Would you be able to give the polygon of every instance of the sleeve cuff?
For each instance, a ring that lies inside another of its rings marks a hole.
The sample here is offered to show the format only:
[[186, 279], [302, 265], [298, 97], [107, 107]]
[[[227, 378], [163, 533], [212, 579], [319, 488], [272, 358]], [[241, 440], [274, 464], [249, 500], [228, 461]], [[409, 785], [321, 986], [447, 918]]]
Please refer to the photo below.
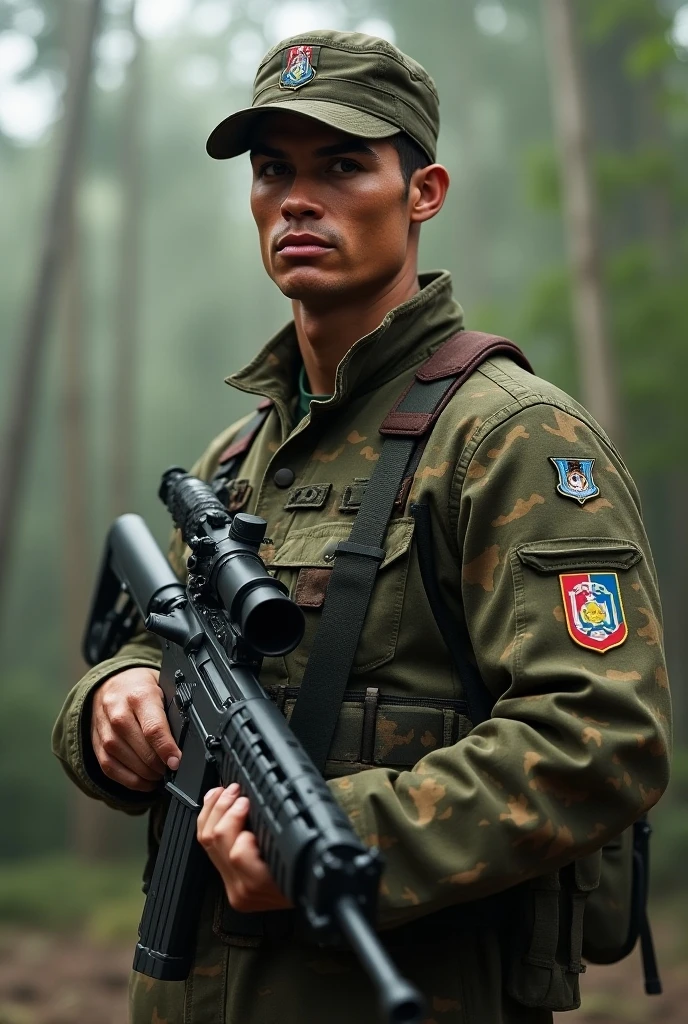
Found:
[[143, 813], [158, 800], [157, 792], [141, 793], [127, 788], [109, 779], [102, 771], [95, 756], [90, 740], [91, 706], [95, 690], [110, 677], [129, 668], [142, 667], [159, 670], [161, 661], [152, 654], [149, 658], [139, 652], [137, 655], [119, 656], [102, 663], [90, 670], [70, 693], [53, 732], [52, 748], [70, 779], [88, 796], [101, 800], [111, 808], [133, 814]]

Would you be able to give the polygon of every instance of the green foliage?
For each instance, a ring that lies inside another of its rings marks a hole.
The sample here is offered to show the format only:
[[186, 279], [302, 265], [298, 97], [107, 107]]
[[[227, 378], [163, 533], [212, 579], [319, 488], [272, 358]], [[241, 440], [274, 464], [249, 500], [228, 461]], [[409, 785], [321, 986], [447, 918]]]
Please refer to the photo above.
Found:
[[[660, 147], [647, 145], [630, 153], [611, 150], [598, 150], [594, 155], [593, 164], [598, 195], [605, 210], [618, 209], [629, 197], [649, 187], [660, 187], [668, 189], [672, 195], [681, 198], [686, 186], [684, 176], [679, 170], [671, 153]], [[560, 211], [562, 197], [560, 171], [557, 155], [552, 145], [543, 143], [532, 147], [524, 154], [527, 198], [535, 208], [545, 211]]]
[[55, 929], [83, 930], [94, 938], [108, 939], [134, 936], [143, 904], [140, 879], [141, 866], [129, 862], [97, 865], [83, 863], [65, 856], [54, 856], [22, 861], [0, 866], [0, 921], [6, 924], [18, 924]]
[[649, 32], [666, 32], [669, 26], [667, 17], [656, 3], [648, 2], [648, 0], [584, 0], [581, 5], [586, 38], [592, 43], [601, 43], [620, 30], [631, 28], [636, 31]]
[[557, 268], [542, 274], [533, 286], [524, 310], [524, 319], [527, 329], [535, 333], [550, 333], [570, 342], [571, 335], [570, 314], [570, 283], [568, 271], [563, 268]]
[[0, 859], [29, 855], [37, 850], [45, 851], [61, 847], [64, 842], [67, 787], [50, 749], [50, 733], [59, 705], [54, 696], [37, 679], [17, 672], [4, 682], [2, 708], [0, 719], [0, 802], [7, 825], [0, 830]]
[[625, 67], [630, 77], [641, 79], [660, 71], [671, 61], [675, 59], [675, 50], [663, 34], [652, 34], [641, 39], [629, 49], [625, 63]]
[[630, 153], [614, 151], [598, 151], [595, 160], [596, 179], [600, 198], [606, 208], [617, 207], [630, 195], [649, 187], [675, 188], [681, 180], [672, 154], [665, 149], [657, 146], [646, 146]]
[[[681, 100], [688, 98], [688, 79], [667, 39], [668, 20], [658, 8], [645, 0], [586, 0], [581, 9], [589, 50], [582, 55], [594, 72], [600, 46], [617, 48], [604, 50], [604, 115], [590, 116], [597, 133], [593, 140], [593, 165], [598, 195], [608, 317], [628, 424], [627, 448], [631, 465], [639, 472], [686, 465], [687, 455], [683, 441], [688, 430], [683, 383], [688, 366], [685, 326], [688, 319], [688, 295], [683, 284], [688, 253], [685, 227], [688, 217], [688, 165], [685, 158], [688, 123], [676, 118], [677, 82], [682, 81]], [[563, 350], [574, 344], [567, 270], [550, 268], [533, 278], [523, 309], [524, 325], [539, 336], [554, 338]], [[562, 185], [554, 148], [545, 142], [525, 151], [529, 202], [542, 212], [560, 212]], [[635, 103], [639, 111], [612, 148], [601, 134], [608, 126], [610, 136]], [[608, 59], [620, 53], [624, 58], [620, 66], [610, 66]]]
[[556, 152], [551, 143], [542, 143], [529, 148], [525, 154], [526, 194], [532, 205], [536, 208], [542, 210], [559, 211], [561, 204], [561, 183], [560, 172]]

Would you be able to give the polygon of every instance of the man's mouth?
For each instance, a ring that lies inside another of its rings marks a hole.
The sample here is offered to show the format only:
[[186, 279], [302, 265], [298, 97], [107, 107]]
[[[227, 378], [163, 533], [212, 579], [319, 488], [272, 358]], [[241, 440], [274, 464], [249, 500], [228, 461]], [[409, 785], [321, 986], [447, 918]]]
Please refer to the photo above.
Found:
[[280, 255], [287, 257], [315, 257], [331, 251], [334, 247], [325, 240], [317, 236], [306, 233], [290, 233], [282, 238], [277, 245], [277, 250]]

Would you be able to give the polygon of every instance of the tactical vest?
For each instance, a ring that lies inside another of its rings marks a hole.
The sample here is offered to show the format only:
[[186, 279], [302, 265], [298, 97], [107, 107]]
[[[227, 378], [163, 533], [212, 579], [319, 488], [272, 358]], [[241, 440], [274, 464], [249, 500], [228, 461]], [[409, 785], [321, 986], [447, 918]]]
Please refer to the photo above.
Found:
[[[405, 505], [416, 468], [438, 417], [459, 388], [484, 361], [494, 355], [506, 355], [531, 372], [530, 364], [518, 347], [506, 339], [463, 330], [443, 343], [420, 368], [379, 428], [384, 440], [379, 460], [359, 499], [360, 504], [348, 538], [336, 545], [320, 621], [300, 688], [278, 687], [271, 693], [320, 770], [337, 759], [337, 727], [343, 707], [357, 706], [360, 731], [358, 759], [362, 766], [385, 764], [375, 743], [380, 713], [393, 707], [397, 714], [421, 714], [411, 698], [387, 697], [372, 687], [360, 692], [347, 689], [353, 660], [380, 563], [384, 557], [383, 541], [395, 509]], [[524, 1006], [556, 1010], [574, 1009], [580, 1005], [579, 977], [585, 970], [583, 958], [594, 963], [613, 963], [628, 955], [640, 937], [647, 994], [661, 992], [646, 909], [647, 899], [650, 825], [644, 817], [596, 853], [492, 897], [448, 908], [382, 934], [391, 946], [415, 944], [466, 928], [495, 927], [505, 932], [511, 967], [505, 981], [509, 994]], [[414, 504], [415, 538], [424, 589], [439, 630], [461, 679], [466, 701], [422, 700], [424, 720], [435, 713], [445, 747], [455, 744], [489, 716], [495, 701], [479, 675], [466, 625], [448, 613], [433, 564], [432, 525], [428, 506]], [[216, 931], [225, 941], [252, 942], [289, 938], [298, 927], [292, 914], [237, 914], [225, 902], [216, 918]], [[231, 510], [241, 499], [237, 472], [270, 412], [271, 402], [266, 399], [222, 456], [212, 484]], [[410, 750], [409, 769], [423, 754]]]

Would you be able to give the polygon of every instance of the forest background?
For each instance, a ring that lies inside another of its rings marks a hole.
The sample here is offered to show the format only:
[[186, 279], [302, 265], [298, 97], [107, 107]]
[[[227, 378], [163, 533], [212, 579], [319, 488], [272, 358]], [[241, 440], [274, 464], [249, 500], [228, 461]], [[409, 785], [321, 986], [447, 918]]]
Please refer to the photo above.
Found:
[[[688, 344], [688, 4], [669, 0], [283, 0], [0, 0], [0, 428], [6, 448], [0, 490], [11, 487], [18, 500], [0, 522], [0, 634], [3, 642], [0, 687], [0, 918], [12, 939], [0, 942], [0, 1023], [59, 1022], [37, 1008], [41, 998], [3, 993], [2, 950], [16, 945], [15, 937], [67, 930], [96, 942], [130, 942], [140, 905], [135, 879], [144, 846], [142, 822], [119, 818], [74, 793], [50, 753], [49, 732], [68, 689], [81, 673], [79, 640], [103, 539], [113, 517], [126, 509], [143, 513], [163, 544], [170, 524], [155, 494], [160, 472], [170, 464], [190, 465], [217, 432], [252, 408], [252, 401], [223, 384], [290, 315], [288, 304], [264, 275], [248, 206], [249, 160], [214, 163], [204, 154], [205, 137], [218, 120], [250, 101], [253, 73], [266, 48], [287, 35], [317, 27], [357, 29], [386, 37], [424, 63], [438, 83], [442, 118], [439, 157], [452, 174], [452, 187], [443, 215], [423, 229], [421, 266], [450, 268], [469, 327], [507, 335], [523, 346], [537, 370], [589, 405], [620, 445], [639, 487], [662, 588], [668, 656], [676, 714], [673, 784], [653, 817], [653, 898], [666, 925], [671, 962], [686, 960], [688, 933], [671, 923], [685, 903], [688, 850], [688, 735], [686, 593], [688, 574]], [[57, 202], [55, 186], [89, 18], [96, 15], [92, 67], [71, 183]], [[35, 289], [47, 236], [52, 195], [59, 241], [53, 292]], [[571, 15], [570, 51], [581, 88], [578, 112], [567, 102], [566, 41], [557, 30], [555, 7]], [[48, 327], [28, 360], [27, 324], [38, 308]], [[20, 444], [9, 432], [12, 409], [22, 411]]]

